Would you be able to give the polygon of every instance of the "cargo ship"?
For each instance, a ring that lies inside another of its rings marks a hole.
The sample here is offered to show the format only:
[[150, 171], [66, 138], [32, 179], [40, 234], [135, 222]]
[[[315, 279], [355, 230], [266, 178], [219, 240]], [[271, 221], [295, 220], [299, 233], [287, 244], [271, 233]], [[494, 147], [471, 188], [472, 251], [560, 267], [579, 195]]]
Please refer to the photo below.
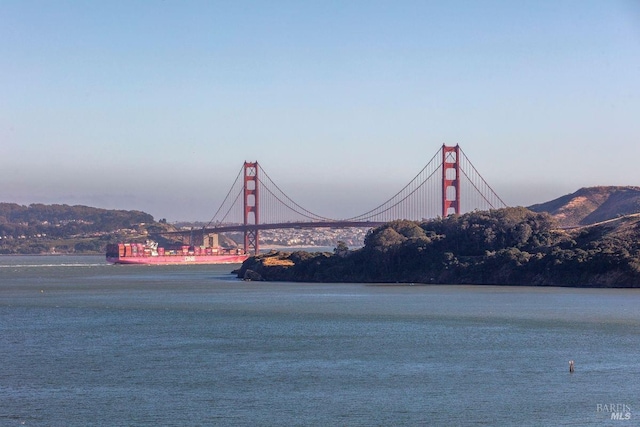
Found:
[[187, 246], [182, 246], [175, 249], [166, 249], [158, 246], [156, 242], [148, 241], [145, 243], [129, 243], [109, 244], [107, 247], [106, 258], [107, 262], [115, 264], [137, 264], [168, 265], [191, 264], [226, 264], [241, 263], [249, 257], [242, 249], [230, 249], [215, 247]]

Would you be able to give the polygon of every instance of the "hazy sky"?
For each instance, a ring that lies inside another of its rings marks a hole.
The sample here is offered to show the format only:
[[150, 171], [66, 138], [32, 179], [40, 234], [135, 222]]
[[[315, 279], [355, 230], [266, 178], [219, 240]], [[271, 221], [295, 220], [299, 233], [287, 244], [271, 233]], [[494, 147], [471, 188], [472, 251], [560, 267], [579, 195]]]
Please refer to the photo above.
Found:
[[273, 180], [296, 202], [316, 213], [332, 217], [351, 217], [377, 206], [410, 181], [443, 144], [459, 144], [479, 172], [509, 205], [528, 205], [550, 200], [589, 185], [640, 185], [640, 2], [636, 0], [516, 1], [224, 1], [54, 1], [0, 0], [0, 202], [82, 204], [104, 208], [138, 209], [169, 220], [210, 220], [245, 161], [258, 160]]

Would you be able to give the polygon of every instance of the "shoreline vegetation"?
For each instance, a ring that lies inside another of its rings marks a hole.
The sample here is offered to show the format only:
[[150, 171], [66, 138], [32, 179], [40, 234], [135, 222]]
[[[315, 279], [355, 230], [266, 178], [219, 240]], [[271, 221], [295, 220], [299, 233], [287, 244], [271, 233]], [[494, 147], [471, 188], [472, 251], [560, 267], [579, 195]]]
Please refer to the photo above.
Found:
[[303, 282], [330, 282], [503, 285], [640, 288], [640, 215], [629, 215], [580, 228], [560, 228], [557, 219], [547, 213], [537, 213], [523, 207], [478, 211], [420, 222], [404, 220], [391, 222], [370, 231], [362, 248], [351, 250], [342, 242], [332, 252], [282, 251], [276, 250], [247, 259], [236, 273], [238, 277], [248, 280]]

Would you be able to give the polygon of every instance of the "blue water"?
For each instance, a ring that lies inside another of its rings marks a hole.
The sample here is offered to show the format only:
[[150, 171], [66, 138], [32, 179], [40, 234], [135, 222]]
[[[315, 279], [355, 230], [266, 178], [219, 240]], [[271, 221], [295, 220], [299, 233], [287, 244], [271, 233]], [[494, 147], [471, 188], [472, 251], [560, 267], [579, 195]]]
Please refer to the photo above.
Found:
[[[640, 412], [640, 291], [561, 288], [264, 283], [238, 281], [228, 272], [235, 266], [114, 266], [105, 264], [101, 257], [0, 257], [0, 426], [283, 425], [319, 426], [420, 425], [499, 425], [538, 426], [639, 425]], [[610, 420], [609, 404], [628, 406], [630, 420]], [[567, 361], [575, 360], [576, 371], [570, 375]]]

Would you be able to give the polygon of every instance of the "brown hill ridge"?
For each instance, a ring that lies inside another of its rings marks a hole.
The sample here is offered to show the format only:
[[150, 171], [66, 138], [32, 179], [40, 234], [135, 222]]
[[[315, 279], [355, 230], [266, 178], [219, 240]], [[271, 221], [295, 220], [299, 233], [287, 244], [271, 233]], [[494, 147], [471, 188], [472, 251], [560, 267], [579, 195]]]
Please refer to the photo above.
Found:
[[556, 218], [561, 227], [573, 227], [593, 224], [626, 215], [640, 213], [640, 187], [632, 186], [599, 186], [595, 187], [582, 188], [572, 194], [566, 195], [551, 201], [530, 206], [529, 209], [535, 212], [547, 212]]

